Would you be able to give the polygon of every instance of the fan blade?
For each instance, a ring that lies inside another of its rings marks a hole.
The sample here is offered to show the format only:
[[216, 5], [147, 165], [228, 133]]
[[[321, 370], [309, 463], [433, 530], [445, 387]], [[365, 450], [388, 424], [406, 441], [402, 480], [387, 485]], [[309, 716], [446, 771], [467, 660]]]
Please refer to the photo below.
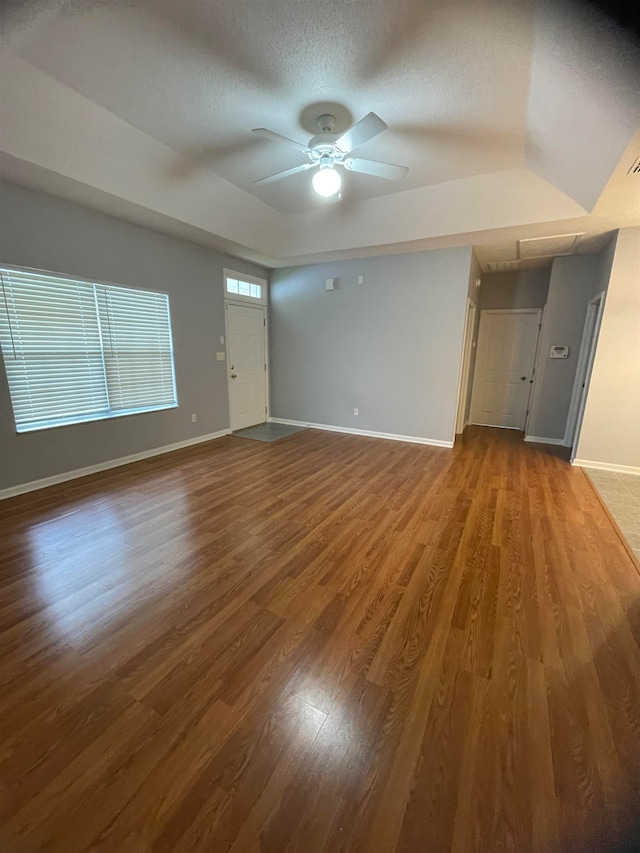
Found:
[[405, 177], [408, 172], [408, 168], [403, 166], [376, 161], [358, 158], [349, 158], [344, 161], [344, 165], [346, 169], [383, 178], [399, 180]]
[[258, 180], [253, 183], [258, 184], [266, 184], [272, 182], [274, 182], [299, 172], [313, 168], [318, 164], [308, 163], [303, 164]]
[[345, 132], [334, 144], [344, 153], [348, 153], [352, 150], [368, 141], [387, 129], [387, 124], [378, 116], [375, 113], [371, 112]]
[[265, 128], [254, 128], [252, 132], [268, 139], [275, 141], [284, 142], [297, 150], [306, 154], [310, 149], [305, 145], [282, 135], [269, 130]]

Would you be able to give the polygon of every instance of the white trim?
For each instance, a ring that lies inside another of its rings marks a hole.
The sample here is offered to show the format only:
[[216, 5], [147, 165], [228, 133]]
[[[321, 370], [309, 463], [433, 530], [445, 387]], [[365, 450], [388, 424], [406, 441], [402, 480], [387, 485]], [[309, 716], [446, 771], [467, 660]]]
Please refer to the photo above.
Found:
[[124, 457], [56, 475], [5, 489], [0, 491], [0, 500], [48, 487], [110, 469], [126, 465], [130, 463], [171, 452], [183, 448], [217, 439], [231, 433], [230, 428], [209, 434], [186, 440]]
[[456, 435], [462, 434], [465, 428], [464, 419], [466, 404], [468, 394], [470, 375], [470, 367], [473, 344], [473, 337], [475, 329], [475, 321], [477, 306], [475, 302], [468, 296], [467, 301], [463, 334], [463, 345], [461, 357], [461, 365], [459, 381], [458, 401], [455, 432]]
[[273, 417], [268, 420], [274, 423], [304, 427], [353, 435], [378, 438], [397, 441], [427, 445], [445, 448], [453, 448], [453, 442], [424, 438], [420, 437], [386, 433], [374, 431], [355, 429], [339, 426], [306, 422], [296, 420], [277, 418]]
[[532, 377], [533, 381], [530, 385], [530, 391], [527, 406], [527, 412], [525, 416], [524, 431], [527, 432], [533, 410], [533, 407], [536, 394], [536, 389], [538, 377], [538, 373], [540, 366], [542, 349], [541, 344], [547, 306], [545, 303], [541, 310], [536, 345]]
[[504, 429], [521, 432], [523, 431], [520, 427], [512, 426], [506, 426], [487, 423], [476, 422], [472, 421], [468, 421], [466, 425], [472, 425], [476, 426], [487, 427], [497, 429]]
[[574, 459], [571, 464], [583, 468], [592, 468], [596, 469], [640, 476], [640, 467], [623, 465], [579, 459]]
[[537, 308], [507, 308], [505, 309], [482, 309], [481, 314], [530, 314], [540, 314], [543, 309]]
[[526, 442], [542, 444], [553, 445], [564, 445], [564, 439], [558, 439], [536, 436], [525, 435], [524, 440]]
[[573, 456], [575, 457], [587, 399], [589, 387], [605, 305], [606, 291], [602, 291], [591, 299], [588, 304], [576, 371], [565, 432], [564, 442], [566, 446], [572, 447]]

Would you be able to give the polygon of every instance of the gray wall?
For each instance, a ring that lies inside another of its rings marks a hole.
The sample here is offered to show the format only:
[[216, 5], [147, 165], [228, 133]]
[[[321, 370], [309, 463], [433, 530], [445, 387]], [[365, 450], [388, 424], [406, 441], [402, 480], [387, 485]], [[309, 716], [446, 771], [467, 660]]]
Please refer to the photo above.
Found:
[[[0, 181], [0, 262], [169, 292], [179, 408], [51, 429], [18, 435], [15, 430], [4, 365], [0, 370], [0, 490], [218, 431], [229, 427], [226, 363], [216, 361], [215, 352], [223, 348], [218, 339], [224, 334], [223, 265], [257, 276], [265, 276], [263, 269], [202, 247], [148, 230], [65, 201]], [[191, 423], [191, 413], [197, 413], [197, 423]]]
[[551, 270], [551, 266], [544, 268], [485, 274], [483, 275], [479, 298], [480, 309], [485, 310], [531, 308], [543, 308], [547, 300]]
[[[602, 274], [603, 259], [600, 254], [554, 258], [550, 279], [548, 298], [541, 332], [539, 361], [527, 435], [559, 440], [564, 438], [588, 303], [594, 295], [604, 289]], [[570, 353], [567, 359], [549, 359], [550, 348], [554, 345], [569, 345]]]
[[[470, 248], [459, 248], [274, 270], [271, 287], [271, 374], [272, 413], [273, 417], [452, 442], [454, 435], [465, 309], [472, 252]], [[325, 278], [338, 278], [337, 291], [325, 292]], [[364, 275], [364, 284], [357, 284], [358, 275]], [[359, 416], [352, 415], [354, 407], [359, 408]]]

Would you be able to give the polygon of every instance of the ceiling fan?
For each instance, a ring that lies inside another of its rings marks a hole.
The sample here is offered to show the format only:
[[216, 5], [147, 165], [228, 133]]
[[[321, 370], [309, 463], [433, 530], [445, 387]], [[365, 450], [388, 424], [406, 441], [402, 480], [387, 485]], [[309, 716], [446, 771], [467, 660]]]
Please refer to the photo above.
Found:
[[342, 182], [337, 166], [353, 171], [388, 179], [397, 180], [404, 178], [408, 171], [408, 167], [349, 156], [353, 150], [387, 129], [387, 125], [376, 113], [371, 112], [340, 136], [333, 134], [336, 121], [334, 115], [322, 115], [316, 120], [321, 133], [312, 137], [306, 145], [264, 128], [255, 128], [252, 132], [271, 140], [283, 142], [309, 157], [309, 162], [302, 164], [255, 181], [256, 184], [267, 184], [309, 169], [316, 169], [312, 182], [314, 190], [321, 196], [328, 198], [338, 193]]

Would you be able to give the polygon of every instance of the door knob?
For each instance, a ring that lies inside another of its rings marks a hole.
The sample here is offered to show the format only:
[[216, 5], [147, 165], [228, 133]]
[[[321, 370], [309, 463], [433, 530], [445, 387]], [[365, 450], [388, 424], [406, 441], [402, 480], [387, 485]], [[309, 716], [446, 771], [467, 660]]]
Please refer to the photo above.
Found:
[[236, 378], [236, 374], [234, 372], [232, 375], [231, 373], [231, 378], [235, 379]]
[[526, 376], [522, 376], [521, 379], [521, 381], [525, 381], [526, 380]]

